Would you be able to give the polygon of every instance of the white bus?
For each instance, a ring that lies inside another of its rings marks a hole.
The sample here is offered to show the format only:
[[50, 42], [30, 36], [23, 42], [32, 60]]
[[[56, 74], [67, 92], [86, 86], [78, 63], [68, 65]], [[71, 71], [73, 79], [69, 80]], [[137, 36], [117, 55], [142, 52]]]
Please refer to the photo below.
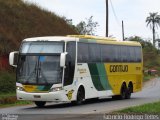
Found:
[[[84, 100], [92, 98], [108, 97], [116, 97], [121, 99], [130, 98], [132, 92], [136, 92], [141, 90], [142, 86], [143, 69], [143, 65], [141, 45], [136, 42], [118, 42], [114, 40], [109, 38], [105, 38], [90, 36], [74, 35], [76, 36], [56, 37], [42, 37], [28, 38], [23, 41], [20, 48], [18, 52], [11, 52], [9, 58], [10, 65], [17, 67], [17, 71], [16, 76], [17, 79], [16, 84], [17, 100], [27, 100], [34, 101], [38, 107], [43, 107], [45, 103], [50, 101], [61, 102], [74, 102], [80, 105]], [[17, 58], [19, 61], [15, 62]]]

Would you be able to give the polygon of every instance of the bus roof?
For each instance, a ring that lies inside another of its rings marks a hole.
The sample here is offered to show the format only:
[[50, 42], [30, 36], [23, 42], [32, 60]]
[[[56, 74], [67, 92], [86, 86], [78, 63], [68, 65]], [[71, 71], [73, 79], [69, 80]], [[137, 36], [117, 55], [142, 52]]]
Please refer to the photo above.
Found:
[[73, 37], [85, 39], [89, 39], [102, 40], [112, 41], [116, 41], [116, 39], [107, 37], [96, 36], [86, 35], [66, 35], [69, 37]]
[[68, 35], [68, 37], [72, 37], [79, 38], [79, 41], [82, 42], [94, 43], [107, 44], [122, 45], [136, 46], [140, 46], [142, 45], [138, 42], [134, 41], [117, 41], [116, 39], [107, 37], [92, 36], [90, 35]]
[[89, 43], [93, 43], [108, 44], [123, 45], [136, 46], [140, 46], [142, 45], [138, 42], [132, 41], [117, 41], [117, 40], [113, 38], [103, 37], [94, 36], [86, 35], [69, 35], [65, 36], [53, 36], [39, 37], [27, 38], [22, 41], [66, 41], [64, 42], [71, 41], [76, 41]]
[[76, 41], [76, 39], [72, 37], [60, 36], [47, 36], [45, 37], [39, 37], [27, 38], [22, 41]]

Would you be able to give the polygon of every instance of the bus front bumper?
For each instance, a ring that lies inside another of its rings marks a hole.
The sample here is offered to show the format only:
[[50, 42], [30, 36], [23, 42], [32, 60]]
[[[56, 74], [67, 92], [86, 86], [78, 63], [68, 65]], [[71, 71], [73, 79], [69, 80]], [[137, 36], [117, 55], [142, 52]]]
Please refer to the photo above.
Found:
[[68, 102], [70, 101], [67, 96], [63, 90], [54, 92], [42, 93], [31, 93], [23, 91], [21, 91], [17, 90], [17, 98], [18, 100], [22, 100], [37, 101], [44, 101], [48, 102], [46, 101], [51, 102], [51, 101], [54, 102]]

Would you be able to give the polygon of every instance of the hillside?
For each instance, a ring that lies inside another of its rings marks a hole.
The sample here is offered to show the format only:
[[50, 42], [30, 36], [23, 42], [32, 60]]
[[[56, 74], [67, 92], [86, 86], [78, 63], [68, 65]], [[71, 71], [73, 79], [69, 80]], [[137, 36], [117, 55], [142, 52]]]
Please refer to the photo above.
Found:
[[45, 36], [63, 35], [72, 34], [77, 34], [77, 32], [72, 29], [63, 19], [55, 14], [40, 8], [37, 6], [32, 4], [26, 3], [25, 3], [21, 0], [0, 0], [0, 48], [0, 55], [8, 53], [13, 50], [17, 50], [21, 42], [24, 38], [32, 37]]

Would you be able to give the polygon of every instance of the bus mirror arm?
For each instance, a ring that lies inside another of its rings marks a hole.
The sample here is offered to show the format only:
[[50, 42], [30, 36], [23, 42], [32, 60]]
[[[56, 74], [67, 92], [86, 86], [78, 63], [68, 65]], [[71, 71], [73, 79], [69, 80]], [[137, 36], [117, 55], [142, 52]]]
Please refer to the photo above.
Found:
[[66, 59], [66, 55], [69, 53], [65, 52], [63, 53], [61, 53], [60, 60], [60, 67], [66, 68], [65, 67]]

